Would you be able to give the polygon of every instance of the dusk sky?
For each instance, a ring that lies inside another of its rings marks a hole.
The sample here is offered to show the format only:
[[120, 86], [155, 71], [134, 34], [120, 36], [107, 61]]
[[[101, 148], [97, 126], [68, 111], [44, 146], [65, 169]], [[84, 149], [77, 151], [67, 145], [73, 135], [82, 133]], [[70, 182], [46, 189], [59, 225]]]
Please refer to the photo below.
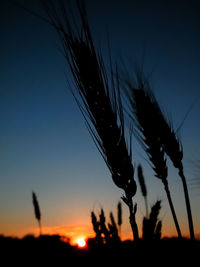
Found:
[[[27, 12], [16, 7], [6, 0], [1, 0], [0, 5], [0, 30], [1, 34], [0, 51], [0, 156], [0, 234], [22, 236], [29, 233], [38, 234], [37, 223], [34, 217], [31, 195], [32, 190], [36, 192], [41, 208], [43, 233], [59, 233], [67, 235], [73, 239], [80, 236], [94, 235], [89, 212], [93, 210], [98, 214], [102, 206], [105, 210], [107, 218], [111, 210], [116, 216], [117, 204], [123, 192], [113, 184], [111, 176], [86, 127], [82, 116], [66, 82], [71, 77], [65, 59], [60, 51], [61, 45], [56, 33], [50, 26]], [[128, 68], [134, 67], [134, 62], [143, 63], [145, 71], [149, 76], [157, 99], [172, 120], [175, 129], [179, 126], [188, 110], [193, 106], [180, 131], [184, 154], [184, 167], [187, 180], [200, 178], [194, 163], [200, 160], [200, 6], [198, 1], [112, 0], [86, 0], [86, 4], [90, 24], [96, 46], [102, 49], [105, 60], [108, 55], [108, 34], [114, 60], [123, 61]], [[133, 137], [133, 164], [142, 164], [147, 185], [149, 206], [154, 204], [157, 199], [162, 199], [162, 207], [160, 217], [163, 223], [163, 235], [177, 235], [161, 180], [155, 178], [146, 156]], [[181, 181], [168, 159], [169, 173], [169, 184], [183, 235], [188, 235], [188, 224]], [[190, 180], [188, 183], [194, 222], [195, 233], [200, 234], [200, 189], [191, 185]], [[145, 209], [144, 203], [139, 186], [133, 201], [138, 203], [137, 221], [140, 232]], [[128, 220], [128, 208], [123, 204], [122, 238], [132, 238], [131, 230]], [[39, 1], [20, 1], [30, 8], [40, 13]]]

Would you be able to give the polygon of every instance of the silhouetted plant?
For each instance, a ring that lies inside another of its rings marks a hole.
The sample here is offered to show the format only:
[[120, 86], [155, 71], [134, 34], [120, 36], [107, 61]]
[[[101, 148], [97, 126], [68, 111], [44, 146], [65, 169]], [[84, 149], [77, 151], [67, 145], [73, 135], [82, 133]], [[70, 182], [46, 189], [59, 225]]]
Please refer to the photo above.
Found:
[[122, 218], [122, 205], [120, 201], [119, 200], [117, 207], [117, 211], [118, 225], [119, 233], [121, 239], [121, 232]]
[[[133, 204], [129, 206], [130, 211], [130, 215], [129, 219], [131, 223], [132, 227], [133, 233], [135, 240], [139, 240], [138, 226], [137, 225], [136, 220], [137, 204], [136, 202], [134, 206], [133, 205]], [[126, 198], [122, 197], [123, 200], [126, 204]]]
[[[96, 51], [91, 34], [87, 18], [85, 7], [82, 1], [76, 1], [82, 25], [79, 28], [74, 21], [74, 25], [72, 25], [69, 19], [69, 13], [63, 1], [59, 1], [58, 6], [52, 1], [41, 1], [49, 20], [49, 22], [57, 31], [62, 43], [66, 60], [69, 66], [76, 85], [76, 91], [72, 91], [78, 105], [85, 119], [89, 131], [95, 143], [111, 173], [113, 181], [119, 188], [123, 189], [125, 193], [123, 199], [129, 208], [130, 218], [130, 223], [134, 234], [136, 223], [133, 219], [133, 203], [132, 198], [136, 192], [136, 184], [134, 178], [134, 171], [132, 163], [131, 148], [131, 143], [128, 150], [125, 139], [124, 124], [124, 120], [119, 87], [119, 80], [118, 75], [114, 75], [112, 63], [110, 58], [111, 78], [107, 73], [101, 53]], [[134, 236], [135, 240], [138, 238]]]
[[143, 222], [143, 238], [144, 240], [148, 240], [159, 239], [161, 235], [161, 229], [162, 225], [161, 221], [158, 221], [158, 217], [161, 207], [161, 201], [159, 200], [152, 206], [150, 214], [148, 218], [144, 217]]
[[152, 167], [155, 173], [155, 176], [161, 180], [164, 186], [165, 192], [166, 192], [169, 204], [176, 228], [179, 237], [182, 237], [179, 225], [171, 197], [167, 179], [168, 172], [164, 150], [160, 135], [159, 127], [158, 125], [160, 124], [159, 119], [160, 114], [158, 111], [158, 105], [152, 92], [149, 85], [148, 81], [144, 78], [142, 74], [136, 71], [136, 81], [126, 81], [125, 91], [129, 104], [130, 110], [129, 114], [135, 126], [135, 133], [140, 143], [147, 154], [149, 158]]
[[115, 243], [120, 241], [120, 238], [119, 238], [117, 225], [115, 221], [114, 216], [112, 212], [110, 212], [110, 219], [111, 223], [108, 223], [108, 225], [110, 236]]
[[181, 142], [177, 135], [176, 131], [173, 128], [172, 123], [168, 122], [165, 117], [157, 103], [159, 117], [159, 121], [158, 128], [160, 136], [161, 141], [163, 145], [164, 150], [171, 160], [174, 166], [174, 167], [178, 169], [179, 177], [180, 177], [182, 182], [185, 199], [189, 228], [190, 234], [190, 238], [194, 240], [195, 239], [193, 223], [192, 214], [189, 195], [188, 190], [186, 179], [184, 173], [183, 165], [182, 161], [183, 157], [183, 150]]
[[143, 173], [143, 170], [141, 165], [138, 165], [138, 179], [140, 186], [142, 194], [144, 198], [146, 211], [146, 216], [148, 219], [148, 206], [147, 195], [147, 191], [146, 187], [145, 180]]
[[156, 228], [154, 234], [154, 239], [159, 240], [161, 239], [162, 231], [162, 222], [160, 219], [157, 223]]
[[41, 214], [38, 199], [37, 201], [37, 197], [35, 193], [33, 191], [32, 194], [32, 198], [34, 209], [35, 216], [38, 221], [39, 227], [39, 231], [41, 237], [42, 230], [41, 232]]
[[94, 232], [96, 233], [96, 237], [95, 238], [98, 245], [104, 244], [103, 243], [103, 239], [101, 235], [100, 223], [98, 221], [96, 216], [94, 212], [92, 210], [91, 214], [91, 218]]
[[146, 111], [149, 112], [151, 108], [151, 126], [154, 132], [156, 132], [162, 146], [163, 151], [168, 155], [172, 162], [175, 168], [177, 168], [182, 182], [184, 193], [187, 212], [190, 235], [191, 239], [195, 239], [194, 232], [193, 222], [191, 208], [189, 196], [186, 180], [184, 173], [182, 160], [183, 158], [183, 150], [181, 142], [177, 135], [177, 132], [173, 128], [172, 123], [167, 120], [158, 103], [154, 95], [146, 78], [139, 74], [138, 84], [140, 89], [145, 90], [144, 92], [146, 96], [149, 100], [149, 109]]
[[99, 216], [99, 223], [101, 230], [102, 235], [104, 238], [106, 243], [108, 244], [110, 240], [110, 234], [108, 229], [107, 228], [106, 224], [106, 220], [105, 216], [104, 211], [105, 210], [101, 209], [101, 212]]
[[114, 244], [120, 241], [118, 234], [117, 224], [116, 223], [113, 215], [111, 211], [110, 216], [110, 224], [109, 222], [107, 226], [106, 223], [106, 218], [103, 210], [102, 208], [99, 216], [99, 220], [97, 220], [97, 218], [94, 212], [91, 213], [91, 217], [94, 231], [95, 231], [96, 235], [95, 240], [96, 238], [96, 243], [99, 245], [105, 244], [109, 245], [110, 244]]

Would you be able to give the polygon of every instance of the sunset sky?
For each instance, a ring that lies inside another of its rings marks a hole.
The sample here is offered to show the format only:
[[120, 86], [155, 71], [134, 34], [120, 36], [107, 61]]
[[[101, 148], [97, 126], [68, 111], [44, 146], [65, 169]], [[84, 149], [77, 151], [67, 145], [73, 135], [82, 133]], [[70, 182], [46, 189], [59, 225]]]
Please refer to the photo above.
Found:
[[[66, 79], [70, 77], [66, 62], [60, 51], [60, 43], [55, 32], [51, 27], [25, 11], [18, 8], [6, 0], [1, 0], [0, 5], [0, 30], [1, 34], [0, 51], [0, 116], [1, 120], [0, 135], [0, 234], [20, 236], [31, 233], [38, 234], [37, 222], [34, 217], [31, 195], [32, 190], [36, 192], [41, 208], [43, 233], [58, 233], [66, 235], [72, 239], [81, 236], [85, 237], [94, 235], [91, 223], [90, 214], [92, 210], [98, 214], [102, 206], [108, 218], [110, 210], [116, 215], [118, 202], [123, 192], [114, 185], [109, 172], [86, 127], [81, 114], [67, 86]], [[107, 56], [107, 36], [109, 35], [113, 58], [124, 62], [126, 66], [134, 66], [134, 62], [144, 62], [144, 69], [150, 76], [157, 99], [174, 123], [175, 130], [179, 125], [192, 104], [193, 106], [180, 131], [184, 152], [184, 168], [188, 180], [199, 178], [195, 164], [200, 158], [200, 7], [196, 1], [112, 0], [86, 0], [89, 20], [95, 43], [102, 50], [105, 57]], [[154, 204], [157, 199], [162, 199], [162, 207], [160, 217], [163, 223], [163, 235], [177, 235], [162, 184], [154, 175], [145, 155], [135, 139], [133, 139], [133, 164], [142, 164], [147, 185], [149, 206]], [[188, 227], [182, 187], [177, 172], [169, 162], [169, 182], [177, 214], [183, 234], [188, 236]], [[194, 221], [195, 233], [200, 234], [200, 189], [188, 182]], [[145, 210], [144, 203], [139, 186], [133, 201], [138, 203], [137, 222], [141, 233], [141, 225]], [[131, 229], [129, 224], [127, 207], [123, 204], [122, 238], [132, 238]], [[22, 1], [30, 8], [40, 13], [38, 1]]]

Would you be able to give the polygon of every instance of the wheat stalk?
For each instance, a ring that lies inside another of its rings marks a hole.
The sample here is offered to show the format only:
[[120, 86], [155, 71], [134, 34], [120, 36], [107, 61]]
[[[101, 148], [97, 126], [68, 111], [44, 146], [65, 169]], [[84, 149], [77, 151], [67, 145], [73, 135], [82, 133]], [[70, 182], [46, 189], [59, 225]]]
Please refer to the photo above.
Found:
[[155, 237], [155, 239], [160, 240], [161, 239], [162, 231], [162, 222], [160, 219], [157, 223], [154, 235]]
[[94, 212], [92, 210], [91, 215], [91, 219], [93, 227], [94, 232], [97, 234], [99, 233], [99, 224], [97, 220], [97, 218]]
[[106, 219], [103, 208], [101, 208], [101, 212], [99, 216], [99, 222], [101, 230], [101, 231], [103, 234], [105, 238], [106, 243], [108, 244], [110, 240], [110, 236], [109, 231], [107, 228], [106, 223]]
[[119, 231], [119, 235], [121, 239], [121, 232], [122, 218], [122, 205], [120, 201], [119, 200], [117, 207], [117, 219], [119, 220], [117, 220]]
[[175, 211], [170, 192], [167, 179], [168, 171], [163, 147], [159, 133], [157, 129], [158, 119], [159, 115], [157, 111], [157, 102], [155, 102], [154, 97], [151, 91], [148, 83], [139, 72], [135, 74], [137, 79], [135, 83], [128, 80], [126, 84], [125, 91], [127, 99], [129, 104], [130, 110], [129, 114], [135, 126], [136, 135], [140, 143], [147, 154], [150, 161], [156, 177], [162, 181], [166, 193], [173, 218], [178, 235], [180, 238], [182, 237], [179, 225]]
[[142, 194], [144, 198], [146, 211], [146, 216], [148, 219], [148, 213], [149, 215], [148, 208], [147, 193], [146, 185], [145, 183], [145, 179], [143, 174], [143, 170], [141, 165], [138, 165], [138, 179], [140, 186]]
[[38, 221], [39, 227], [39, 231], [41, 237], [41, 215], [38, 199], [37, 201], [37, 197], [35, 193], [36, 192], [32, 192], [32, 199], [34, 210], [35, 216]]
[[142, 74], [138, 72], [137, 74], [138, 80], [138, 88], [142, 89], [144, 97], [148, 100], [142, 104], [147, 104], [148, 108], [144, 106], [148, 114], [146, 114], [151, 120], [148, 126], [152, 128], [152, 134], [155, 134], [160, 142], [162, 148], [164, 152], [168, 155], [172, 162], [175, 168], [177, 168], [179, 172], [179, 176], [182, 182], [185, 199], [189, 228], [190, 234], [190, 238], [194, 240], [195, 239], [194, 232], [193, 221], [189, 195], [186, 180], [184, 173], [182, 160], [183, 158], [183, 150], [181, 142], [178, 138], [177, 134], [173, 128], [172, 123], [167, 120], [157, 101], [153, 92], [146, 78]]
[[116, 229], [117, 232], [117, 225], [115, 221], [114, 216], [112, 212], [110, 212], [110, 219], [112, 227]]
[[193, 241], [195, 239], [193, 222], [190, 201], [187, 184], [186, 179], [184, 173], [183, 165], [182, 161], [183, 157], [183, 150], [182, 145], [174, 129], [173, 128], [172, 123], [168, 122], [165, 117], [160, 108], [159, 108], [158, 112], [160, 112], [159, 121], [159, 127], [158, 127], [161, 140], [164, 150], [171, 160], [175, 168], [179, 169], [178, 170], [179, 177], [181, 178], [183, 188], [185, 199], [186, 208], [187, 212], [189, 229], [190, 233], [190, 237]]
[[96, 234], [95, 238], [98, 245], [102, 245], [103, 243], [102, 231], [100, 223], [97, 219], [97, 218], [94, 212], [92, 210], [91, 215], [91, 219], [93, 227], [93, 229]]
[[149, 218], [144, 217], [143, 224], [143, 239], [152, 239], [156, 236], [154, 235], [161, 233], [161, 228], [162, 224], [158, 222], [158, 217], [161, 207], [161, 201], [159, 200], [155, 202], [155, 204], [151, 207], [151, 211], [149, 217]]
[[[125, 139], [124, 126], [124, 122], [119, 85], [119, 79], [113, 75], [114, 71], [110, 59], [111, 76], [110, 81], [100, 52], [96, 52], [90, 30], [84, 5], [78, 0], [77, 5], [81, 21], [81, 27], [76, 27], [71, 24], [68, 17], [68, 13], [63, 1], [59, 1], [60, 5], [56, 7], [52, 0], [48, 2], [41, 1], [48, 17], [50, 24], [57, 30], [63, 46], [65, 57], [70, 68], [75, 84], [76, 91], [71, 90], [81, 111], [85, 119], [89, 131], [96, 145], [111, 173], [113, 181], [118, 187], [124, 190], [125, 194], [123, 198], [129, 207], [131, 213], [132, 199], [136, 192], [136, 184], [134, 178], [134, 171], [132, 163], [131, 150], [131, 144], [128, 150]], [[134, 227], [132, 223], [131, 227]], [[117, 68], [115, 72], [117, 73]]]
[[118, 234], [118, 230], [117, 225], [115, 221], [114, 216], [112, 212], [110, 212], [110, 223], [108, 223], [109, 230], [110, 232], [110, 236], [112, 241], [116, 242], [120, 241]]

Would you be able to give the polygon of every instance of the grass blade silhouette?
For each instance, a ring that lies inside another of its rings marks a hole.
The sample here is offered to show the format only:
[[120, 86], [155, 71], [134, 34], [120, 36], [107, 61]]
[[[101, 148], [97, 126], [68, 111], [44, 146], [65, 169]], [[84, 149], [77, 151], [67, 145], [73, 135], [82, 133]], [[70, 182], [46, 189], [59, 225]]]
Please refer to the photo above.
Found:
[[[127, 149], [127, 144], [125, 140], [124, 125], [124, 120], [119, 87], [119, 79], [114, 76], [112, 70], [110, 80], [105, 67], [102, 56], [100, 52], [96, 52], [88, 23], [86, 11], [82, 1], [77, 1], [77, 6], [81, 21], [80, 28], [70, 23], [68, 16], [69, 15], [63, 1], [59, 2], [58, 6], [51, 1], [43, 5], [50, 23], [57, 31], [61, 39], [66, 59], [71, 71], [75, 84], [75, 88], [72, 92], [83, 115], [90, 133], [96, 145], [111, 173], [113, 181], [118, 187], [124, 190], [125, 194], [123, 198], [128, 206], [130, 214], [130, 224], [134, 233], [135, 222], [133, 225], [131, 218], [134, 216], [131, 214], [133, 205], [132, 198], [136, 192], [136, 184], [134, 178], [134, 171], [132, 163], [131, 150], [131, 146]], [[109, 66], [112, 68], [112, 62]]]
[[150, 90], [149, 85], [143, 78], [141, 75], [136, 73], [137, 77], [136, 85], [129, 81], [127, 81], [125, 91], [127, 99], [129, 104], [130, 110], [129, 114], [135, 126], [135, 132], [138, 139], [143, 148], [147, 154], [152, 167], [155, 173], [155, 176], [161, 180], [164, 186], [167, 197], [173, 218], [177, 232], [180, 239], [182, 236], [177, 218], [171, 196], [169, 188], [167, 179], [168, 171], [163, 146], [159, 135], [159, 131], [157, 130], [158, 118], [157, 119], [158, 114], [157, 110], [154, 104], [155, 103], [153, 95]]
[[41, 237], [41, 215], [38, 199], [37, 201], [37, 197], [35, 193], [33, 191], [32, 194], [32, 199], [34, 210], [35, 216], [38, 221], [39, 227], [39, 231]]
[[141, 165], [139, 165], [138, 168], [138, 179], [140, 186], [142, 194], [144, 198], [146, 211], [146, 216], [148, 219], [149, 214], [148, 209], [147, 192], [145, 181], [143, 173], [143, 170]]

